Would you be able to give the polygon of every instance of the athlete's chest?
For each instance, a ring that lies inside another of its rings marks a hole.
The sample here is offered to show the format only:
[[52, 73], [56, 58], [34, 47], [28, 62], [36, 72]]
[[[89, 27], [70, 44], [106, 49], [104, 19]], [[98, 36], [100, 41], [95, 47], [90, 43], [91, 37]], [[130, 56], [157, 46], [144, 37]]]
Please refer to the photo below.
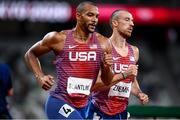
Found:
[[101, 50], [98, 45], [99, 44], [94, 43], [88, 44], [74, 44], [73, 43], [66, 45], [65, 49], [64, 50], [64, 51], [66, 54], [67, 59], [70, 61], [96, 61], [97, 59], [100, 55]]
[[130, 64], [135, 64], [135, 59], [133, 54], [128, 54], [128, 55], [124, 57], [118, 54], [113, 54], [113, 69], [115, 73], [118, 73], [125, 72], [128, 68]]

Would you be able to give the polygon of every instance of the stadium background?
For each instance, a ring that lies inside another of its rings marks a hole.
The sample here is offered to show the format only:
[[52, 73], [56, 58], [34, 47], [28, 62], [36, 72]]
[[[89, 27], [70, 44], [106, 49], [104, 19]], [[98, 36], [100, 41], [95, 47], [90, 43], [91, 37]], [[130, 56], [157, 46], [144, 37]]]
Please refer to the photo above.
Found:
[[[135, 23], [135, 27], [132, 36], [128, 41], [137, 46], [140, 50], [139, 71], [138, 80], [143, 91], [149, 95], [150, 99], [150, 103], [146, 106], [148, 109], [140, 109], [142, 107], [135, 97], [131, 96], [130, 101], [130, 107], [134, 106], [135, 110], [131, 108], [132, 114], [132, 118], [146, 118], [153, 119], [164, 118], [175, 109], [175, 111], [179, 110], [180, 104], [180, 41], [180, 0], [117, 0], [111, 1], [103, 0], [99, 0], [95, 2], [98, 4], [100, 12], [99, 23], [97, 27], [97, 31], [106, 36], [109, 37], [112, 31], [108, 21], [113, 10], [118, 9], [127, 9], [134, 15]], [[4, 62], [10, 65], [12, 71], [12, 75], [14, 91], [15, 92], [13, 97], [8, 99], [10, 103], [10, 111], [13, 117], [13, 118], [22, 119], [41, 119], [46, 117], [43, 110], [45, 101], [48, 94], [48, 92], [42, 90], [38, 85], [32, 73], [27, 68], [24, 62], [24, 55], [28, 48], [38, 41], [47, 33], [51, 31], [60, 31], [66, 29], [70, 29], [75, 26], [74, 11], [75, 13], [75, 6], [84, 0], [50, 1], [46, 0], [36, 1], [31, 0], [27, 1], [18, 1], [14, 0], [10, 1], [0, 1], [0, 62]], [[55, 67], [52, 65], [53, 53], [41, 57], [44, 72], [55, 76]], [[155, 115], [143, 114], [144, 110], [151, 111], [151, 113], [157, 107], [161, 107], [157, 109], [159, 117]], [[168, 117], [175, 119], [180, 117], [180, 111]], [[160, 108], [165, 108], [163, 112], [160, 114]], [[142, 112], [137, 113], [138, 109]]]

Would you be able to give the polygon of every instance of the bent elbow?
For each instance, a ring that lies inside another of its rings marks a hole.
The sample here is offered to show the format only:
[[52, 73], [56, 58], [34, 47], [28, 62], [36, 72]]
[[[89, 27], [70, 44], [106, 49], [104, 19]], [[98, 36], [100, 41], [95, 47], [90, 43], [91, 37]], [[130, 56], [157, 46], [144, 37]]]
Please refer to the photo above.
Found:
[[101, 78], [103, 83], [105, 83], [103, 84], [107, 86], [111, 84], [112, 79], [105, 78]]

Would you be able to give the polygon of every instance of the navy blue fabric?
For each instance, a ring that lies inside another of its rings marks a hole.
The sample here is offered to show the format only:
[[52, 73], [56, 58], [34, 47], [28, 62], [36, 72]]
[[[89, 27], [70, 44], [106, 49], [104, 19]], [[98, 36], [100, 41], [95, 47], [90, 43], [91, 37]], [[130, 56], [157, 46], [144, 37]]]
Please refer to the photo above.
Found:
[[[78, 119], [78, 120], [82, 119], [82, 120], [86, 118], [87, 116], [87, 110], [88, 104], [86, 107], [80, 108], [75, 108], [69, 104], [64, 101], [52, 96], [49, 96], [46, 103], [45, 107], [45, 111], [47, 115], [48, 119]], [[63, 105], [65, 105], [66, 104], [70, 106], [75, 109], [68, 117], [66, 117], [59, 113], [59, 111]]]
[[1, 113], [0, 117], [3, 118], [3, 116], [6, 117], [10, 117], [9, 112], [8, 114], [7, 104], [6, 97], [8, 93], [8, 91], [12, 88], [12, 84], [10, 70], [8, 65], [4, 64], [0, 64], [0, 115]]
[[95, 106], [94, 105], [92, 102], [89, 104], [88, 116], [87, 119], [111, 119], [122, 120], [126, 120], [127, 118], [127, 110], [126, 110], [121, 113], [114, 115], [108, 115], [101, 111]]

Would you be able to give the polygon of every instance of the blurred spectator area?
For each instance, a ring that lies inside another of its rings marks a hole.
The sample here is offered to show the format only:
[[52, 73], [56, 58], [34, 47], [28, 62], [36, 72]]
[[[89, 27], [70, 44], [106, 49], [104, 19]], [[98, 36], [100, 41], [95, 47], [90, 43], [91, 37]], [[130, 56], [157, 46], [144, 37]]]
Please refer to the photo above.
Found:
[[[38, 85], [32, 73], [27, 68], [24, 62], [24, 54], [34, 43], [42, 39], [45, 34], [51, 31], [60, 31], [66, 29], [70, 29], [74, 27], [76, 22], [73, 15], [74, 11], [74, 6], [83, 0], [73, 1], [74, 0], [61, 1], [54, 1], [50, 2], [42, 0], [34, 2], [30, 0], [28, 1], [1, 1], [0, 4], [0, 62], [7, 62], [11, 67], [13, 75], [13, 82], [15, 94], [11, 101], [11, 113], [16, 118], [46, 118], [43, 110], [44, 108], [45, 99], [48, 93], [42, 90]], [[150, 99], [150, 105], [167, 106], [180, 106], [180, 97], [178, 92], [180, 91], [180, 18], [180, 0], [165, 0], [167, 1], [159, 0], [125, 0], [109, 2], [109, 1], [104, 0], [102, 1], [95, 1], [104, 9], [109, 9], [104, 6], [111, 5], [116, 7], [108, 10], [113, 10], [119, 8], [126, 8], [134, 13], [135, 17], [135, 27], [132, 36], [128, 41], [139, 48], [140, 52], [139, 65], [139, 71], [138, 80], [143, 91], [149, 95]], [[53, 63], [55, 56], [51, 53], [40, 58], [43, 65], [43, 70], [47, 73], [51, 74], [55, 76], [55, 67]], [[97, 31], [106, 36], [109, 37], [112, 31], [109, 25], [108, 20], [109, 16], [103, 16], [104, 14], [101, 8], [100, 17], [100, 22], [97, 27]], [[148, 19], [148, 21], [144, 21], [138, 17], [147, 12], [146, 9], [138, 16], [137, 11], [139, 7], [148, 8], [153, 13], [154, 19]], [[28, 10], [21, 6], [28, 4], [35, 5], [36, 9], [32, 9], [36, 14], [36, 15], [28, 13], [18, 13], [21, 11], [18, 7], [22, 7], [22, 10]], [[39, 3], [44, 3], [51, 8], [52, 5], [57, 5], [57, 10], [53, 9], [44, 16], [40, 13], [44, 11], [42, 6], [37, 7], [37, 4], [40, 5]], [[130, 100], [130, 105], [140, 104], [133, 95]], [[62, 9], [65, 11], [58, 11], [62, 4], [62, 2], [64, 7], [65, 5], [71, 9]], [[66, 19], [60, 17], [65, 13], [68, 12], [69, 14]], [[158, 12], [153, 10], [160, 10], [160, 16], [156, 16]], [[23, 19], [18, 19], [18, 15], [25, 15], [26, 17], [20, 16]], [[56, 15], [52, 14], [55, 12], [59, 13]], [[6, 9], [6, 3], [9, 7]], [[60, 13], [63, 12], [61, 16], [59, 16]], [[110, 15], [112, 11], [107, 14]], [[31, 15], [33, 16], [28, 16], [27, 14]], [[39, 7], [43, 9], [38, 9]], [[51, 15], [51, 17], [46, 17]]]

